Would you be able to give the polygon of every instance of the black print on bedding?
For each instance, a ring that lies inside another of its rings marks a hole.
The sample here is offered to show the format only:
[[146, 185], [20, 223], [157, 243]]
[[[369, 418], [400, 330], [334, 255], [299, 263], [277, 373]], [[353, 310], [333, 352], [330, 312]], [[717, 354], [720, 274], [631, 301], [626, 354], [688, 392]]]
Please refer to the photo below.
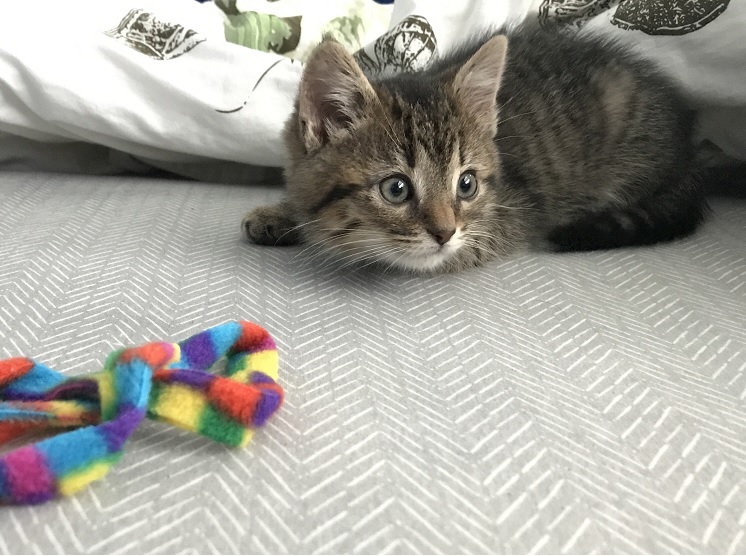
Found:
[[617, 9], [611, 21], [615, 25], [626, 30], [638, 30], [650, 35], [682, 35], [698, 30], [713, 21], [726, 10], [730, 0], [700, 0], [696, 1], [688, 0], [624, 0]]
[[140, 9], [132, 9], [122, 20], [116, 28], [106, 32], [105, 34], [122, 42], [133, 49], [152, 58], [159, 60], [168, 60], [181, 56], [199, 44], [207, 39], [196, 32], [181, 25], [164, 22], [158, 19], [152, 14]]
[[588, 20], [605, 11], [617, 5], [620, 0], [544, 0], [539, 7], [539, 22], [545, 26], [554, 25], [573, 26], [579, 28], [583, 26]]
[[539, 8], [538, 18], [542, 25], [559, 25], [580, 28], [590, 19], [606, 11], [617, 7], [611, 19], [612, 24], [624, 30], [640, 31], [650, 35], [684, 35], [700, 29], [714, 20], [726, 10], [730, 0], [547, 0], [543, 0]]
[[434, 33], [427, 19], [421, 16], [411, 15], [402, 20], [398, 25], [377, 39], [373, 48], [373, 57], [363, 49], [358, 50], [354, 55], [364, 72], [371, 76], [379, 77], [385, 74], [411, 72], [424, 68], [428, 63], [435, 52], [437, 43]]

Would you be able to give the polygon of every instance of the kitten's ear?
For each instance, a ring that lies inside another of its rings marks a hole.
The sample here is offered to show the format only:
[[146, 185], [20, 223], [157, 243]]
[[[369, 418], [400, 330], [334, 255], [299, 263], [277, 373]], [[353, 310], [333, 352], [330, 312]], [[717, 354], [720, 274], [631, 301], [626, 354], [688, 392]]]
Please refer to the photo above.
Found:
[[459, 100], [464, 110], [476, 117], [478, 121], [493, 125], [496, 132], [497, 120], [497, 95], [506, 61], [508, 42], [507, 37], [500, 35], [490, 39], [468, 60], [455, 76], [453, 83], [454, 93]]
[[362, 117], [368, 105], [376, 96], [369, 82], [353, 57], [341, 44], [327, 38], [312, 53], [306, 63], [301, 80], [298, 100], [300, 129], [307, 152], [311, 152], [326, 144], [334, 134], [351, 127]]

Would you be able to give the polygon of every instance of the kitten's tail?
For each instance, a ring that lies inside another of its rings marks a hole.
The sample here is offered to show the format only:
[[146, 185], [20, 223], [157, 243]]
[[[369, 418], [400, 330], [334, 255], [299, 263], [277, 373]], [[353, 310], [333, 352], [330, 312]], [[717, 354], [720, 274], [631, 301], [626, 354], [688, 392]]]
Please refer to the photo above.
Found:
[[667, 186], [652, 196], [636, 205], [612, 208], [582, 216], [573, 222], [553, 229], [548, 236], [549, 243], [553, 249], [560, 252], [602, 250], [633, 246], [639, 246], [670, 241], [688, 236], [695, 231], [709, 213], [709, 209], [704, 194], [704, 174], [700, 172], [692, 172], [682, 183], [675, 187]]

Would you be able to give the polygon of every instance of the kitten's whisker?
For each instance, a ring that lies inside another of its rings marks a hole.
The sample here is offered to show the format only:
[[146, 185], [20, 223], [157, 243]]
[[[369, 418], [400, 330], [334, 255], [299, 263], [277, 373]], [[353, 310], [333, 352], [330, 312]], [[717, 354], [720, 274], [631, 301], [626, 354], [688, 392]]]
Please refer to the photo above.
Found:
[[286, 235], [295, 231], [305, 226], [307, 226], [316, 223], [320, 221], [320, 219], [316, 219], [298, 225], [291, 228], [286, 231], [277, 238], [276, 242], [279, 242]]
[[[326, 242], [327, 249], [329, 245], [333, 247], [336, 245], [331, 242], [332, 238], [324, 238], [323, 240], [311, 243], [308, 247], [305, 248], [295, 256], [293, 260], [307, 252], [309, 250], [315, 248], [319, 249], [323, 248]], [[348, 243], [344, 243], [337, 246], [343, 246], [357, 242], [376, 241], [379, 240], [361, 238]], [[334, 231], [339, 231], [339, 229], [328, 229]]]
[[358, 249], [346, 254], [342, 253], [338, 254], [340, 259], [346, 259], [352, 257], [365, 256], [390, 249], [390, 247], [382, 245], [375, 246]]
[[489, 242], [493, 241], [496, 235], [489, 233], [484, 232], [486, 233], [475, 233], [469, 234], [469, 239], [474, 240], [478, 238], [486, 240]]
[[357, 228], [346, 228], [336, 227], [334, 228], [319, 228], [318, 231], [333, 232], [331, 233], [338, 232], [350, 232], [359, 231], [359, 229]]
[[391, 250], [390, 247], [384, 247], [376, 249], [372, 249], [364, 251], [351, 255], [351, 259], [340, 267], [340, 270], [364, 261], [370, 258], [370, 262], [362, 267], [363, 269], [370, 264], [377, 262], [378, 258], [377, 257], [385, 254]]
[[[511, 120], [522, 116], [531, 115], [536, 113], [540, 110], [536, 110], [532, 111], [526, 112], [523, 113], [511, 116], [505, 119], [498, 119], [497, 125], [499, 126], [501, 124]], [[507, 106], [506, 102], [503, 106]], [[515, 94], [513, 98], [515, 98], [516, 95]]]
[[296, 254], [291, 261], [293, 261], [304, 254], [308, 251], [314, 249], [318, 250], [324, 247], [319, 243], [314, 242], [316, 243], [311, 243], [306, 247]]
[[493, 205], [499, 208], [511, 210], [536, 210], [535, 208], [531, 207], [524, 207], [510, 206], [498, 204]]
[[507, 101], [505, 103], [498, 105], [498, 114], [504, 107], [509, 105], [513, 100], [519, 96], [519, 95], [520, 94], [516, 93]]
[[[305, 248], [294, 256], [292, 260], [294, 260], [302, 256], [307, 253], [308, 254], [305, 260], [310, 261], [315, 260], [316, 258], [330, 249], [330, 246], [328, 245], [326, 240], [318, 240], [311, 243]], [[309, 253], [307, 252], [312, 251]]]
[[407, 253], [403, 253], [388, 265], [384, 271], [384, 273], [385, 273], [394, 268], [398, 263], [406, 254]]
[[[378, 263], [382, 262], [378, 259], [373, 259], [364, 265], [360, 267], [360, 270], [377, 263]], [[404, 256], [407, 253], [401, 253], [400, 257]], [[396, 251], [392, 250], [389, 251], [396, 254]], [[382, 253], [381, 254], [381, 255], [386, 254], [386, 252]]]
[[401, 150], [403, 150], [403, 146], [402, 142], [395, 137], [396, 135], [394, 128], [393, 123], [389, 117], [385, 110], [383, 110], [384, 118], [386, 121], [387, 126], [384, 126], [384, 129], [392, 143], [397, 146]]
[[482, 219], [473, 219], [466, 223], [469, 224], [479, 224], [483, 223], [490, 224], [494, 223], [494, 219], [484, 218]]
[[361, 249], [357, 249], [351, 253], [339, 253], [335, 247], [340, 247], [339, 243], [336, 245], [327, 239], [319, 243], [320, 248], [326, 248], [331, 252], [329, 257], [333, 257], [337, 262], [343, 263], [342, 268], [371, 256], [390, 250], [390, 246], [382, 245], [380, 240], [372, 238], [365, 238], [342, 244], [342, 246], [347, 245], [363, 244], [369, 241], [376, 241], [379, 245], [365, 246]]
[[497, 138], [493, 141], [497, 142], [513, 138], [527, 138], [532, 136], [526, 135], [511, 135], [509, 136], [505, 136]]
[[492, 237], [493, 234], [491, 234], [487, 231], [484, 230], [472, 229], [463, 236], [466, 237]]
[[384, 242], [377, 238], [362, 238], [346, 242], [340, 244], [329, 241], [328, 244], [333, 247], [339, 248], [354, 245], [370, 243], [376, 243], [380, 244]]
[[384, 126], [384, 130], [387, 135], [391, 141], [393, 145], [397, 146], [399, 150], [403, 150], [403, 145], [394, 137], [394, 133], [393, 124], [387, 119], [388, 126]]

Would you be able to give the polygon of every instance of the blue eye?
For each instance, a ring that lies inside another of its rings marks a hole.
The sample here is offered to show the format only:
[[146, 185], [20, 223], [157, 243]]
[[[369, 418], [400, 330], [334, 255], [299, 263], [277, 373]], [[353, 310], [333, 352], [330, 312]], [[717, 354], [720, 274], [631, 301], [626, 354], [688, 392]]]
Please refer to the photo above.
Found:
[[470, 172], [465, 172], [459, 177], [457, 192], [458, 197], [462, 199], [469, 199], [475, 196], [477, 189], [477, 180], [475, 175]]
[[403, 203], [411, 198], [411, 187], [408, 181], [402, 177], [391, 177], [380, 182], [379, 188], [382, 196], [385, 200], [393, 204], [399, 204]]

